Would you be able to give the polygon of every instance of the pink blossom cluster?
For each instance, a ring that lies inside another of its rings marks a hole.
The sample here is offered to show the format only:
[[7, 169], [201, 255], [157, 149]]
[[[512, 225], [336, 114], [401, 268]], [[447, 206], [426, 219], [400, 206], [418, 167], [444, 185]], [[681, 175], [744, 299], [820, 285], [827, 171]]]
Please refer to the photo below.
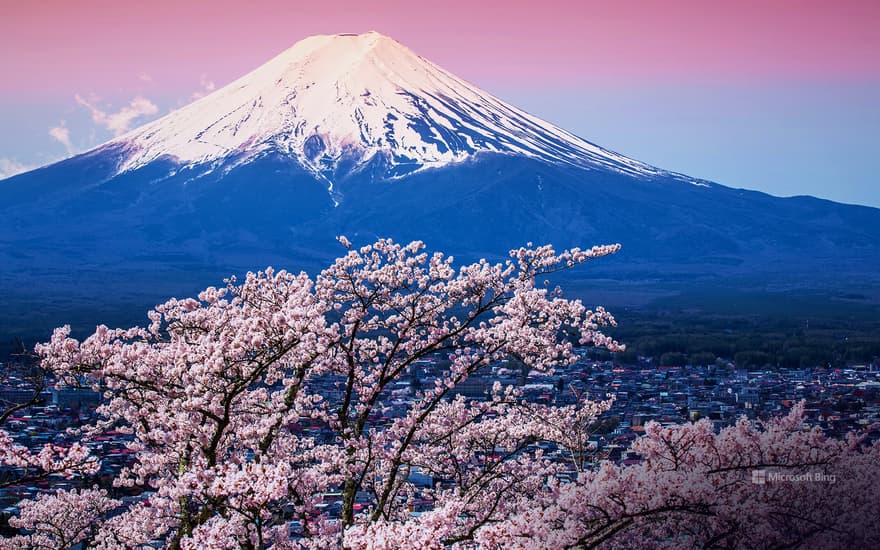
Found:
[[52, 494], [42, 494], [31, 500], [22, 501], [19, 515], [8, 520], [11, 526], [26, 529], [30, 534], [0, 540], [0, 549], [7, 550], [27, 548], [54, 549], [67, 549], [79, 543], [93, 538], [106, 513], [120, 506], [122, 502], [108, 498], [106, 491], [97, 489], [69, 490]]
[[[880, 509], [880, 496], [875, 489], [880, 483], [880, 444], [863, 445], [856, 437], [840, 440], [826, 437], [818, 427], [804, 428], [803, 402], [786, 415], [761, 425], [744, 419], [716, 434], [708, 420], [666, 427], [649, 422], [645, 435], [631, 446], [644, 460], [637, 465], [618, 465], [608, 462], [581, 474], [575, 483], [551, 482], [544, 491], [521, 502], [518, 512], [478, 533], [475, 540], [485, 548], [628, 548], [641, 547], [674, 548], [714, 547], [729, 548], [774, 548], [779, 547], [840, 548], [853, 545], [870, 547], [880, 540], [880, 528], [874, 518]], [[755, 472], [762, 472], [765, 480], [767, 472], [786, 473], [786, 481], [755, 483]]]
[[91, 455], [88, 448], [76, 441], [68, 446], [50, 443], [42, 446], [38, 452], [34, 453], [24, 446], [19, 444], [5, 431], [0, 428], [0, 464], [22, 469], [23, 473], [15, 479], [15, 483], [22, 483], [55, 475], [71, 478], [80, 475], [88, 475], [97, 472], [100, 466], [99, 459]]

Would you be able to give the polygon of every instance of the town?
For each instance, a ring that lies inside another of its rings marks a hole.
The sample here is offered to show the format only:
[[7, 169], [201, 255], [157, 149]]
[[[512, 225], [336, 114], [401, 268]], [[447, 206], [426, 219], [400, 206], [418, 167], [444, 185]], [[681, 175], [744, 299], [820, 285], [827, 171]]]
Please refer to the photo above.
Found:
[[[516, 387], [527, 402], [559, 406], [573, 404], [580, 398], [603, 400], [613, 397], [613, 406], [591, 426], [590, 440], [594, 464], [606, 460], [625, 463], [639, 462], [639, 457], [627, 449], [644, 432], [646, 423], [654, 421], [667, 426], [707, 418], [717, 431], [743, 417], [761, 419], [782, 415], [795, 403], [804, 399], [808, 423], [820, 426], [829, 436], [840, 437], [851, 431], [864, 431], [868, 440], [880, 440], [880, 360], [841, 367], [821, 366], [806, 368], [740, 368], [733, 361], [719, 358], [709, 365], [669, 366], [655, 363], [651, 357], [638, 356], [627, 365], [617, 357], [582, 349], [582, 359], [571, 366], [546, 374], [512, 361], [498, 363], [464, 381], [449, 394], [475, 400], [487, 399], [495, 382]], [[17, 442], [34, 450], [50, 442], [62, 445], [72, 439], [67, 430], [97, 422], [101, 395], [93, 390], [54, 388], [48, 383], [40, 396], [39, 403], [8, 415], [3, 427]], [[94, 455], [101, 457], [101, 469], [92, 479], [65, 479], [53, 476], [28, 483], [7, 485], [24, 474], [21, 470], [5, 466], [0, 469], [0, 528], [4, 534], [13, 534], [5, 520], [17, 513], [17, 503], [41, 493], [79, 486], [97, 485], [109, 488], [116, 473], [135, 458], [127, 445], [132, 437], [122, 431], [109, 431], [87, 442]], [[426, 357], [414, 364], [408, 376], [398, 381], [371, 420], [380, 426], [403, 414], [422, 386], [430, 386], [447, 365], [445, 357]], [[34, 393], [27, 381], [7, 376], [0, 396], [7, 404], [27, 401]], [[303, 422], [296, 430], [308, 433], [318, 441], [332, 436], [331, 431], [318, 424]], [[341, 498], [339, 493], [328, 493], [321, 511], [331, 518], [339, 511]], [[429, 488], [442, 483], [414, 470], [409, 479], [416, 487]], [[119, 498], [130, 501], [148, 498], [140, 489], [113, 489]], [[338, 380], [327, 378], [321, 391], [330, 400], [339, 391]], [[543, 446], [551, 460], [557, 450], [551, 445]]]

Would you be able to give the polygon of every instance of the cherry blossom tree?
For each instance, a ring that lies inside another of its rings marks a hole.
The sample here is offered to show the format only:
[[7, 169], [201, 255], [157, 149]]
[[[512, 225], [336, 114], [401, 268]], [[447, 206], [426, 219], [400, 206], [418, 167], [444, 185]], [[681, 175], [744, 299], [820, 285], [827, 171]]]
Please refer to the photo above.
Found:
[[[208, 288], [195, 299], [170, 300], [149, 313], [150, 326], [127, 329], [100, 328], [82, 343], [69, 337], [69, 328], [57, 329], [50, 342], [36, 348], [44, 363], [67, 384], [92, 385], [109, 397], [99, 411], [106, 420], [93, 430], [113, 428], [133, 431], [137, 463], [123, 471], [115, 483], [154, 490], [149, 506], [136, 505], [109, 520], [97, 539], [106, 546], [136, 546], [161, 537], [173, 548], [200, 547], [325, 546], [338, 543], [343, 531], [364, 523], [405, 518], [414, 493], [409, 474], [419, 468], [436, 473], [454, 473], [433, 461], [455, 459], [437, 452], [438, 437], [448, 439], [441, 449], [458, 455], [461, 480], [476, 499], [461, 503], [459, 513], [476, 514], [469, 528], [455, 530], [457, 538], [468, 539], [480, 525], [505, 513], [503, 509], [480, 517], [486, 498], [502, 503], [507, 496], [536, 489], [552, 466], [521, 451], [540, 437], [540, 426], [511, 405], [511, 394], [498, 394], [485, 406], [446, 398], [463, 381], [499, 360], [513, 357], [542, 372], [576, 361], [575, 345], [619, 346], [597, 329], [615, 321], [603, 308], [587, 309], [580, 301], [563, 299], [558, 292], [536, 287], [535, 279], [617, 251], [618, 245], [555, 252], [550, 246], [517, 249], [505, 263], [478, 262], [454, 270], [451, 258], [425, 252], [420, 241], [405, 246], [382, 240], [348, 253], [315, 278], [267, 269], [220, 289]], [[417, 361], [442, 356], [449, 365], [392, 420], [380, 416], [394, 386], [418, 368]], [[343, 493], [338, 522], [319, 514], [323, 493], [336, 488]], [[486, 436], [490, 429], [495, 438], [467, 443], [464, 452], [455, 447], [472, 435]], [[320, 427], [324, 435], [314, 438], [300, 429], [305, 424]], [[368, 500], [365, 508], [356, 507], [358, 497]], [[480, 459], [487, 473], [477, 474]]]
[[826, 437], [818, 427], [805, 428], [803, 402], [782, 417], [758, 424], [744, 419], [716, 434], [709, 420], [667, 427], [649, 422], [645, 435], [630, 447], [644, 459], [639, 464], [626, 466], [605, 462], [598, 469], [585, 472], [573, 483], [550, 482], [544, 490], [514, 506], [518, 512], [478, 533], [475, 539], [485, 548], [535, 548], [536, 538], [544, 548], [631, 548], [640, 547], [673, 548], [841, 548], [853, 545], [870, 547], [880, 540], [880, 528], [875, 520], [880, 510], [880, 444], [867, 445], [854, 435], [842, 440]]
[[[400, 245], [384, 239], [356, 250], [342, 237], [347, 253], [315, 277], [268, 269], [186, 299], [172, 299], [149, 312], [149, 325], [119, 330], [102, 326], [81, 342], [64, 326], [35, 351], [62, 384], [94, 387], [107, 397], [99, 411], [102, 421], [83, 431], [83, 440], [109, 429], [129, 431], [136, 460], [116, 477], [115, 486], [146, 491], [149, 497], [124, 507], [101, 492], [66, 492], [24, 504], [16, 524], [30, 532], [17, 540], [24, 546], [62, 548], [75, 542], [99, 548], [143, 548], [158, 540], [168, 548], [567, 548], [657, 546], [743, 547], [857, 539], [856, 530], [829, 517], [836, 506], [865, 520], [877, 509], [877, 501], [845, 478], [875, 481], [878, 450], [855, 439], [835, 441], [802, 426], [801, 410], [761, 426], [744, 421], [715, 435], [707, 421], [670, 428], [652, 424], [632, 449], [644, 458], [638, 466], [593, 465], [589, 436], [598, 416], [612, 404], [578, 397], [575, 405], [560, 407], [527, 402], [516, 388], [495, 384], [483, 400], [466, 400], [457, 390], [497, 362], [513, 358], [530, 369], [545, 372], [576, 363], [581, 346], [623, 349], [600, 331], [615, 321], [603, 308], [591, 309], [544, 285], [545, 276], [618, 251], [618, 245], [555, 252], [550, 246], [515, 249], [506, 263], [480, 261], [455, 269], [451, 258], [425, 252], [422, 242]], [[829, 494], [819, 485], [751, 484], [751, 471], [775, 469], [800, 473], [836, 471], [842, 480]], [[83, 510], [59, 533], [42, 520], [78, 499]], [[397, 398], [414, 377], [424, 381], [413, 396]], [[338, 511], [328, 512], [327, 494], [341, 494]], [[438, 482], [426, 487], [418, 484], [418, 475]], [[548, 457], [544, 444], [552, 444], [559, 451]]]

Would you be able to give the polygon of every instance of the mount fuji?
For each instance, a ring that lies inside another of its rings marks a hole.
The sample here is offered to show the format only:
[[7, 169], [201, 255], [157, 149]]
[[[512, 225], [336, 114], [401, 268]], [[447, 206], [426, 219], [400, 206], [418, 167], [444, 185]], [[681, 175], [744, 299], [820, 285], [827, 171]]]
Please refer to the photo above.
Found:
[[166, 156], [186, 166], [228, 162], [231, 157], [243, 164], [271, 151], [282, 153], [326, 183], [332, 193], [334, 181], [360, 170], [371, 161], [382, 162], [381, 176], [394, 178], [429, 168], [437, 168], [464, 161], [478, 153], [501, 153], [578, 166], [591, 165], [633, 175], [656, 175], [658, 170], [596, 146], [510, 106], [418, 56], [392, 39], [374, 32], [361, 35], [317, 36], [305, 39], [256, 70], [215, 93], [168, 116], [108, 143], [105, 147], [124, 150], [118, 172], [134, 170]]
[[701, 285], [771, 289], [801, 288], [821, 290], [878, 288], [880, 260], [880, 210], [805, 197], [783, 198], [732, 188], [656, 168], [598, 146], [524, 112], [457, 77], [382, 34], [311, 36], [247, 75], [189, 105], [75, 157], [0, 181], [0, 335], [44, 335], [51, 327], [67, 322], [84, 329], [97, 322], [124, 324], [139, 321], [144, 308], [173, 295], [188, 295], [229, 275], [268, 266], [314, 271], [341, 252], [334, 238], [342, 233], [358, 245], [386, 236], [402, 241], [416, 239], [465, 259], [497, 257], [529, 241], [567, 247], [620, 241], [622, 253], [589, 269], [589, 277], [606, 278], [624, 296], [633, 288], [679, 292]]

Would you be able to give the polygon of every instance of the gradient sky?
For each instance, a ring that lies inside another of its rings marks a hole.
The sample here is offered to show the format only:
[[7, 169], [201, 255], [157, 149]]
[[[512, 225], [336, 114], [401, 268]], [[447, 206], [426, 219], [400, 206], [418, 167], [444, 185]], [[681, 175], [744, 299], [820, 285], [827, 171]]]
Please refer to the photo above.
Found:
[[366, 2], [220, 1], [180, 1], [122, 2], [115, 0], [44, 1], [0, 0], [0, 175], [44, 163], [93, 147], [120, 131], [156, 117], [251, 70], [300, 39], [313, 34], [375, 30], [390, 35], [423, 56], [508, 101], [592, 141], [648, 163], [733, 186], [757, 189], [780, 195], [809, 194], [841, 201], [880, 206], [880, 190], [875, 165], [880, 154], [880, 1], [743, 1], [667, 0], [466, 2], [457, 0], [430, 3], [390, 0]]

